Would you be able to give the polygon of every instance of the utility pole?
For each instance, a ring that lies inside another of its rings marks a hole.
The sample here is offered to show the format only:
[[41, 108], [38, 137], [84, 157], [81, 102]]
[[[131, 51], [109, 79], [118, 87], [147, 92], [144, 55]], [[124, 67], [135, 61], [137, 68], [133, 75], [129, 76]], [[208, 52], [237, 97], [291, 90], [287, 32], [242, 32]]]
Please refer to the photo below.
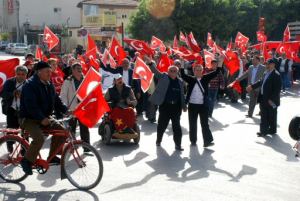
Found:
[[20, 4], [19, 0], [16, 0], [16, 8], [17, 22], [17, 41], [19, 44], [20, 40], [20, 27], [19, 16]]

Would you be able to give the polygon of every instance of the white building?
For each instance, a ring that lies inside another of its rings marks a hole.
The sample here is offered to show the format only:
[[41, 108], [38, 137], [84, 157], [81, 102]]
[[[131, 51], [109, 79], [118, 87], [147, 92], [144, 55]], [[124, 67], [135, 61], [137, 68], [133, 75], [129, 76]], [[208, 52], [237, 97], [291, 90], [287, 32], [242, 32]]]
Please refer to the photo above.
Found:
[[300, 35], [300, 21], [295, 21], [297, 22], [289, 22], [288, 24], [290, 31], [291, 35], [291, 39], [294, 40], [298, 39], [299, 41]]

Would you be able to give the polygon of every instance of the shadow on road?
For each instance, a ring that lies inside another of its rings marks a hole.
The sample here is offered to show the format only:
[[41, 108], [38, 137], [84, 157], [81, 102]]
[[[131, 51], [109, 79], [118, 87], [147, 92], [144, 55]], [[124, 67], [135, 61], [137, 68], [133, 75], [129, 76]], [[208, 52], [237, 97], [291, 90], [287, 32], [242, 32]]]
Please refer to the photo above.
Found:
[[[236, 176], [231, 173], [230, 172], [217, 167], [216, 166], [217, 161], [211, 156], [215, 151], [208, 149], [204, 149], [203, 153], [200, 154], [197, 146], [190, 148], [190, 153], [189, 158], [186, 157], [182, 158], [180, 152], [174, 151], [170, 156], [162, 147], [158, 147], [156, 152], [157, 154], [157, 158], [151, 161], [146, 162], [154, 171], [146, 175], [140, 180], [136, 182], [122, 184], [112, 189], [103, 193], [110, 193], [116, 191], [137, 187], [145, 184], [149, 181], [156, 176], [160, 175], [164, 175], [168, 177], [168, 180], [178, 182], [186, 182], [192, 180], [196, 180], [209, 177], [209, 173], [210, 171], [219, 173], [227, 176], [231, 179], [228, 181], [239, 182], [241, 178], [247, 175], [253, 175], [257, 172], [256, 168], [247, 165], [243, 165], [242, 168]], [[189, 163], [189, 167], [186, 169], [184, 168], [187, 161]]]
[[294, 162], [298, 162], [298, 160], [295, 156], [295, 152], [293, 150], [292, 145], [289, 145], [291, 144], [285, 142], [281, 139], [279, 135], [275, 135], [271, 136], [267, 136], [265, 137], [266, 141], [263, 143], [259, 142], [255, 142], [258, 144], [270, 147], [271, 148], [275, 151], [285, 156], [286, 156], [286, 161]]
[[[3, 198], [3, 200], [9, 201], [24, 200], [46, 201], [53, 201], [74, 200], [81, 201], [79, 200], [88, 201], [99, 201], [99, 199], [96, 194], [90, 191], [84, 191], [76, 189], [68, 190], [64, 189], [59, 191], [28, 191], [23, 184], [19, 183], [18, 184], [8, 183], [1, 183], [0, 181], [0, 199]], [[12, 188], [15, 189], [19, 189], [17, 190], [12, 190]]]

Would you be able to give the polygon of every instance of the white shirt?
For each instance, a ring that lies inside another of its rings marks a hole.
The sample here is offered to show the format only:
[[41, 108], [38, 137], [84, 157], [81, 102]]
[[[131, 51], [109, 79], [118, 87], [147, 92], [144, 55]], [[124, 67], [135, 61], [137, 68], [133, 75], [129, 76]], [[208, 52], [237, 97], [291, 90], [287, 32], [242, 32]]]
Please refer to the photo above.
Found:
[[[204, 100], [204, 96], [197, 83], [195, 83], [195, 84], [190, 97], [189, 103], [196, 104], [202, 104], [204, 103], [203, 98]], [[203, 88], [200, 81], [202, 79], [199, 79], [197, 80], [200, 85], [201, 86], [203, 91], [205, 90]]]
[[[11, 107], [16, 110], [19, 110], [20, 108], [19, 109], [20, 105], [20, 98], [16, 98], [14, 97]], [[18, 91], [22, 91], [21, 90], [23, 86], [23, 82], [21, 83], [16, 82], [16, 88]]]
[[[286, 59], [282, 59], [280, 66], [280, 70], [278, 71], [282, 72], [285, 72], [285, 67]], [[291, 60], [289, 60], [288, 65], [288, 70], [290, 73], [292, 65], [293, 64]]]
[[239, 60], [239, 64], [240, 64], [238, 77], [242, 76], [243, 72], [243, 62], [240, 58]]
[[129, 71], [127, 70], [123, 70], [123, 76], [122, 74], [123, 80], [123, 81], [126, 85], [130, 86], [129, 79]]

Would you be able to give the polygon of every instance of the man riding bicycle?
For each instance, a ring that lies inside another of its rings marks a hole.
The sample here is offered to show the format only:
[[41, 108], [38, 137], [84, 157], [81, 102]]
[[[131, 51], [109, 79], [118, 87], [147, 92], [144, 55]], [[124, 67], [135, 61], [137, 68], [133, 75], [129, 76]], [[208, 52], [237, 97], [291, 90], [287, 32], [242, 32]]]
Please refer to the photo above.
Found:
[[[54, 111], [59, 111], [66, 114], [68, 110], [56, 93], [53, 85], [50, 81], [51, 75], [52, 70], [49, 64], [41, 61], [36, 64], [35, 69], [36, 73], [29, 79], [27, 80], [22, 89], [21, 99], [20, 104], [20, 112], [21, 128], [26, 130], [30, 135], [33, 140], [32, 141], [27, 152], [21, 162], [21, 165], [25, 173], [31, 175], [32, 173], [32, 165], [35, 161], [44, 142], [43, 128], [50, 129], [60, 130], [64, 130], [64, 127], [51, 117]], [[65, 142], [65, 137], [59, 136], [53, 136], [49, 153], [49, 156], [53, 155], [55, 151], [61, 144]], [[60, 163], [60, 159], [56, 156], [49, 162], [58, 164]]]

